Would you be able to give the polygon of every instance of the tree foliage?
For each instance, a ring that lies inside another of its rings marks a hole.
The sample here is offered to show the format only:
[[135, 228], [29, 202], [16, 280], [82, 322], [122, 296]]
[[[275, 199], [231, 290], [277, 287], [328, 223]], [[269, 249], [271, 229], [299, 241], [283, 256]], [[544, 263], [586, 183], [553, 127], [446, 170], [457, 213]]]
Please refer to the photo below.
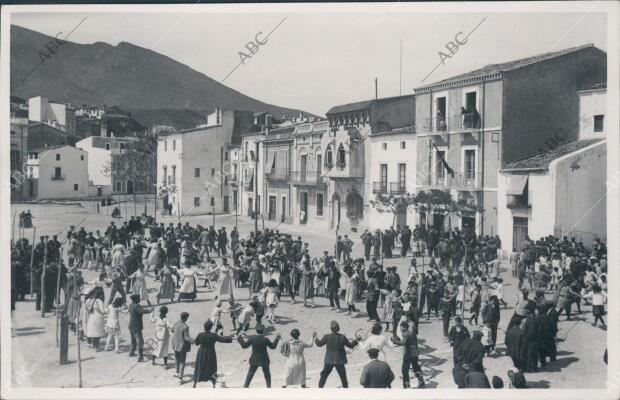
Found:
[[421, 212], [431, 212], [440, 213], [446, 215], [456, 215], [460, 216], [482, 211], [481, 207], [477, 206], [472, 198], [461, 197], [455, 200], [452, 196], [449, 191], [445, 191], [433, 189], [429, 191], [421, 191], [417, 193], [408, 193], [397, 195], [391, 195], [377, 194], [374, 200], [370, 201], [371, 205], [380, 213], [393, 213], [391, 214], [405, 213], [410, 207]]

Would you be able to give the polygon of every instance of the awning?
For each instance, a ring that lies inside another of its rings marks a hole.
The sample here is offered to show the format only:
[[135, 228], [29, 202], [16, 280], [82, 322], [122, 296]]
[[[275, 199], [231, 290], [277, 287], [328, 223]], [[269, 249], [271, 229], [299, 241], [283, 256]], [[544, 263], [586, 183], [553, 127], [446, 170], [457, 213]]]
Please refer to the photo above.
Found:
[[528, 175], [516, 175], [510, 177], [508, 186], [506, 194], [515, 196], [522, 195], [528, 180]]

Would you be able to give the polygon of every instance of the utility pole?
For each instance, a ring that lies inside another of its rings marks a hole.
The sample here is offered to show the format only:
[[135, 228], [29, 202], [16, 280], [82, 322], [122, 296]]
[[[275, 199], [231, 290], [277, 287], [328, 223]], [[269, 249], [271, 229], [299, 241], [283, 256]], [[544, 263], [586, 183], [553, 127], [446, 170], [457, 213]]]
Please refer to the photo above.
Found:
[[255, 144], [256, 149], [256, 153], [254, 167], [254, 194], [255, 192], [254, 199], [254, 208], [255, 230], [255, 234], [259, 233], [258, 232], [258, 212], [259, 208], [258, 199], [258, 173], [259, 147], [259, 143], [257, 140]]
[[31, 252], [30, 273], [30, 295], [33, 296], [34, 294], [34, 252], [35, 248], [36, 232], [36, 227], [34, 227], [33, 232], [33, 237], [31, 247]]
[[[76, 330], [79, 333], [76, 335], [77, 351], [78, 379], [79, 377], [78, 386], [80, 388], [82, 388], [82, 377], [81, 354], [81, 350], [80, 329], [79, 325], [80, 321], [81, 308], [82, 306], [80, 301], [80, 308], [77, 313], [75, 322]], [[78, 287], [77, 282], [77, 273], [76, 275], [77, 268], [74, 268], [73, 274], [73, 282], [74, 280], [73, 290], [76, 291]]]
[[216, 223], [215, 225], [215, 207], [213, 204], [212, 209], [213, 225], [215, 228]]
[[44, 251], [43, 268], [41, 276], [40, 286], [41, 294], [41, 301], [40, 305], [41, 313], [41, 317], [45, 317], [45, 309], [47, 298], [46, 300], [45, 284], [47, 273], [47, 262], [48, 252], [47, 248], [48, 236], [44, 236]]

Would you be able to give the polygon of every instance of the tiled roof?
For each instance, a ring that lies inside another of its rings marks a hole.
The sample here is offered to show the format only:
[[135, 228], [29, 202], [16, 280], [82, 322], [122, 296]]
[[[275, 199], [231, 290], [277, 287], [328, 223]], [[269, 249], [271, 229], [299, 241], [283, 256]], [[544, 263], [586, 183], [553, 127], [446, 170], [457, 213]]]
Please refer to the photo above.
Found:
[[503, 171], [534, 170], [547, 170], [550, 163], [554, 160], [571, 153], [594, 144], [601, 141], [603, 139], [591, 139], [587, 140], [580, 140], [565, 144], [554, 149], [543, 153], [538, 154], [532, 157], [510, 163], [505, 166], [502, 170]]
[[363, 101], [345, 104], [332, 107], [326, 114], [327, 115], [347, 112], [358, 111], [366, 109], [371, 105], [374, 100], [366, 100], [368, 101]]
[[415, 89], [416, 92], [426, 90], [432, 87], [454, 83], [462, 80], [485, 77], [486, 76], [498, 74], [516, 69], [539, 62], [547, 60], [580, 50], [590, 47], [594, 47], [594, 44], [589, 44], [556, 51], [502, 63], [498, 64], [490, 64], [478, 69], [430, 84], [419, 87]]
[[406, 134], [415, 134], [415, 127], [414, 125], [410, 125], [404, 127], [396, 128], [389, 130], [376, 132], [371, 134], [371, 136], [389, 135]]

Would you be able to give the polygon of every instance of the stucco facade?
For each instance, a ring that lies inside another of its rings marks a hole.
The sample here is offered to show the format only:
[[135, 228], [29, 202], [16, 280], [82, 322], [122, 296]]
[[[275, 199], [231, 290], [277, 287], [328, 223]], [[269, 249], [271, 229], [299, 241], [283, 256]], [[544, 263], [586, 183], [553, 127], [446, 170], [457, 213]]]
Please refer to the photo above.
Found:
[[[371, 200], [379, 194], [386, 196], [397, 196], [409, 193], [416, 193], [416, 175], [417, 139], [412, 127], [396, 133], [392, 131], [371, 135], [370, 139], [371, 145], [371, 158], [370, 176], [372, 189]], [[412, 227], [417, 224], [417, 215], [411, 207], [406, 213], [401, 213], [395, 216], [391, 213], [381, 213], [371, 205], [369, 212], [369, 229], [386, 229], [393, 225], [408, 225]]]
[[69, 146], [65, 146], [42, 151], [38, 153], [30, 153], [27, 162], [29, 173], [29, 178], [32, 178], [33, 188], [33, 196], [38, 200], [48, 199], [79, 198], [88, 196], [88, 154], [86, 151]]
[[[502, 171], [499, 176], [498, 189], [498, 204], [499, 234], [506, 251], [517, 248], [525, 233], [535, 240], [548, 235], [575, 237], [578, 241], [583, 240], [586, 245], [590, 244], [595, 236], [605, 239], [606, 225], [606, 202], [604, 201], [606, 192], [606, 141], [600, 141], [551, 161], [547, 169], [540, 170]], [[526, 182], [523, 204], [513, 201], [510, 195], [511, 181], [520, 178]]]
[[[229, 110], [221, 111], [216, 110], [220, 116], [216, 125], [208, 125], [171, 134], [161, 138], [158, 143], [157, 158], [157, 181], [160, 192], [164, 191], [168, 193], [168, 201], [172, 203], [174, 213], [184, 215], [201, 215], [215, 213], [229, 213], [232, 207], [232, 202], [230, 196], [230, 183], [228, 176], [231, 167], [230, 162], [225, 160], [228, 147], [231, 141], [235, 141], [236, 133], [235, 125], [238, 112]], [[164, 197], [160, 195], [160, 201]]]

